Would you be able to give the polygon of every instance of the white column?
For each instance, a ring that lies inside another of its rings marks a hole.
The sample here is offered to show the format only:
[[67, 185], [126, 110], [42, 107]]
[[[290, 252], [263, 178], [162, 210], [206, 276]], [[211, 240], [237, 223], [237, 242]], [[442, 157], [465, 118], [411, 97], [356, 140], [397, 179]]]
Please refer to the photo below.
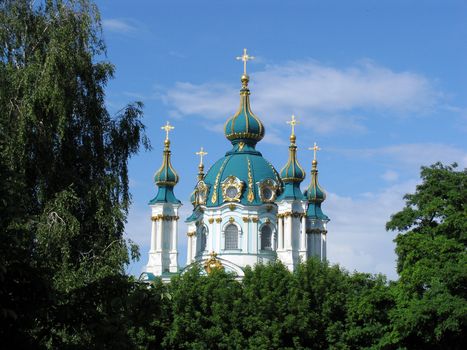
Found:
[[275, 244], [276, 242], [275, 235], [276, 237], [276, 232], [273, 231], [271, 235], [271, 248], [274, 252], [275, 248]]
[[278, 218], [278, 250], [283, 250], [284, 246], [284, 238], [283, 221], [283, 217], [279, 217], [281, 218]]
[[284, 238], [285, 248], [287, 250], [291, 250], [292, 248], [292, 241], [291, 243], [292, 237], [292, 216], [290, 215], [285, 218]]
[[151, 230], [151, 241], [150, 250], [151, 252], [155, 252], [156, 250], [156, 221], [152, 219]]
[[163, 247], [162, 245], [163, 233], [163, 219], [161, 218], [159, 218], [156, 223], [157, 223], [157, 230], [156, 239], [157, 237], [156, 243], [156, 250], [158, 251], [162, 251]]
[[172, 221], [172, 227], [171, 231], [172, 235], [171, 237], [172, 239], [171, 246], [171, 250], [173, 251], [177, 251], [178, 235], [177, 236], [178, 231], [177, 228], [178, 220], [174, 218]]
[[300, 239], [301, 243], [300, 244], [300, 250], [302, 251], [306, 251], [306, 227], [305, 225], [306, 221], [305, 216], [302, 216], [301, 218], [301, 222]]
[[188, 236], [187, 249], [187, 265], [191, 264], [192, 260], [192, 253], [193, 239], [191, 235], [191, 233], [190, 232]]
[[[216, 235], [215, 233], [216, 241], [216, 247], [215, 245], [216, 252], [220, 252], [223, 247], [221, 247], [221, 242], [222, 228], [221, 230], [222, 221], [219, 222], [215, 221], [215, 222], [217, 224], [213, 225], [213, 228], [215, 225], [215, 229]], [[214, 249], [210, 249], [213, 250], [215, 250]]]
[[321, 234], [322, 243], [321, 246], [321, 259], [322, 261], [326, 260], [326, 234]]

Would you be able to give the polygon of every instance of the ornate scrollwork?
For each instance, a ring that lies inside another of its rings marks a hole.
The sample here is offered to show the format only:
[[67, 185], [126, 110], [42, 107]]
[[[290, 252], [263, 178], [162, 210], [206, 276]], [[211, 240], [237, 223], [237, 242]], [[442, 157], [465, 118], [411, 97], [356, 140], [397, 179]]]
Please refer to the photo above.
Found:
[[259, 193], [261, 201], [264, 202], [268, 203], [272, 202], [276, 199], [277, 191], [279, 187], [277, 182], [271, 179], [265, 179], [264, 181], [257, 183], [259, 188]]
[[231, 202], [239, 202], [242, 194], [243, 187], [244, 185], [242, 181], [236, 177], [231, 175], [226, 178], [222, 183], [221, 188], [222, 186], [223, 199], [224, 201]]
[[205, 261], [204, 266], [206, 272], [209, 273], [216, 269], [223, 269], [223, 266], [220, 260], [218, 259], [217, 258], [217, 252], [216, 254], [213, 250], [210, 254], [210, 257]]
[[200, 180], [197, 186], [196, 192], [197, 191], [196, 196], [197, 194], [196, 201], [197, 199], [197, 204], [205, 205], [207, 200], [207, 197], [209, 189], [209, 185], [207, 185], [204, 181]]

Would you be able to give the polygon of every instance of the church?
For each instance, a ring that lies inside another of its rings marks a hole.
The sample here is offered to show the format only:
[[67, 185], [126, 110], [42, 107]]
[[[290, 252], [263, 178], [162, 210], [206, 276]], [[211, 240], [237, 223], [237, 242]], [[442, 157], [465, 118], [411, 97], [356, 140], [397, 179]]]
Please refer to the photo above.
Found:
[[225, 122], [224, 129], [225, 136], [231, 144], [230, 149], [205, 172], [203, 158], [207, 153], [201, 147], [198, 177], [191, 196], [192, 213], [185, 221], [188, 227], [187, 262], [182, 270], [178, 261], [178, 234], [179, 210], [182, 204], [173, 191], [180, 178], [171, 163], [171, 155], [169, 133], [173, 128], [168, 122], [162, 128], [166, 133], [161, 167], [155, 172], [154, 179], [158, 189], [156, 196], [148, 203], [151, 209], [151, 234], [149, 260], [140, 279], [150, 281], [158, 276], [167, 282], [173, 275], [181, 273], [195, 264], [200, 264], [207, 274], [213, 269], [223, 269], [242, 279], [245, 267], [279, 260], [292, 271], [299, 263], [313, 256], [326, 260], [326, 241], [328, 217], [322, 212], [321, 205], [326, 197], [324, 190], [319, 186], [316, 153], [319, 149], [316, 144], [310, 149], [314, 151], [310, 180], [304, 192], [299, 188], [307, 175], [297, 159], [295, 126], [298, 122], [293, 115], [289, 122], [291, 129], [288, 160], [279, 172], [257, 149], [265, 134], [265, 127], [261, 121], [252, 111], [250, 103], [249, 77], [246, 70], [247, 61], [253, 58], [245, 49], [243, 55], [236, 58], [243, 61], [244, 69], [241, 79], [240, 104], [236, 113]]

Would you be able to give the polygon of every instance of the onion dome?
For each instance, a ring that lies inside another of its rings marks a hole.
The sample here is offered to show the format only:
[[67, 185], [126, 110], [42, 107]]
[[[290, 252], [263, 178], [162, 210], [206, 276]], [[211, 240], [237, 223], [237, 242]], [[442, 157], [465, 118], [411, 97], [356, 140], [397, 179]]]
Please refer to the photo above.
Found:
[[175, 196], [173, 192], [173, 187], [179, 182], [179, 177], [177, 173], [174, 169], [171, 163], [170, 141], [168, 135], [169, 131], [171, 131], [174, 127], [167, 122], [167, 124], [161, 128], [166, 131], [166, 138], [164, 142], [163, 159], [162, 165], [157, 171], [154, 176], [154, 181], [158, 188], [158, 192], [155, 198], [150, 201], [150, 204], [165, 202], [174, 203], [181, 203]]
[[250, 90], [248, 89], [249, 75], [243, 74], [241, 78], [242, 88], [240, 91], [240, 104], [239, 108], [233, 117], [229, 118], [225, 124], [224, 131], [226, 138], [231, 141], [234, 145], [240, 142], [243, 142], [247, 144], [254, 145], [264, 137], [265, 129], [259, 118], [255, 116], [250, 107]]
[[321, 187], [318, 182], [318, 175], [316, 155], [316, 151], [320, 149], [315, 145], [312, 149], [315, 153], [312, 163], [311, 178], [311, 182], [305, 193], [308, 203], [307, 217], [309, 218], [321, 220], [325, 222], [329, 221], [329, 218], [323, 213], [321, 208], [321, 204], [326, 198], [325, 191]]
[[296, 137], [294, 131], [295, 125], [299, 123], [292, 114], [292, 119], [293, 120], [286, 122], [292, 126], [292, 132], [290, 137], [289, 156], [288, 160], [286, 164], [282, 169], [280, 173], [281, 179], [284, 184], [284, 191], [278, 199], [297, 199], [304, 200], [303, 196], [300, 190], [300, 183], [304, 180], [305, 176], [305, 172], [298, 162], [296, 152], [297, 154]]

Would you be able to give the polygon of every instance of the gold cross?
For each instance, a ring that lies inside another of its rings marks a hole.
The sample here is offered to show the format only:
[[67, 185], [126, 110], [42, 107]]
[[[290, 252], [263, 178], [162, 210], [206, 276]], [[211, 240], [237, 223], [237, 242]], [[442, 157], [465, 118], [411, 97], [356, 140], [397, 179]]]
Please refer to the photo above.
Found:
[[200, 166], [203, 165], [203, 156], [207, 155], [208, 153], [204, 151], [203, 147], [201, 147], [200, 151], [195, 153], [195, 154], [200, 156]]
[[292, 136], [294, 136], [294, 129], [297, 124], [299, 124], [299, 121], [295, 119], [295, 117], [293, 114], [291, 117], [291, 121], [287, 121], [286, 123], [291, 125], [292, 129]]
[[314, 152], [314, 160], [316, 161], [317, 150], [318, 151], [319, 151], [322, 149], [318, 147], [316, 142], [314, 142], [314, 146], [313, 147], [309, 147], [309, 150], [313, 150]]
[[169, 138], [169, 132], [175, 128], [169, 124], [169, 121], [167, 121], [166, 125], [165, 125], [160, 128], [166, 132], [166, 140], [170, 139]]
[[249, 56], [247, 53], [247, 49], [245, 48], [244, 47], [243, 54], [244, 55], [236, 57], [237, 60], [242, 60], [244, 64], [244, 75], [247, 75], [247, 69], [246, 71], [247, 62], [248, 60], [252, 60], [256, 58], [252, 56]]

